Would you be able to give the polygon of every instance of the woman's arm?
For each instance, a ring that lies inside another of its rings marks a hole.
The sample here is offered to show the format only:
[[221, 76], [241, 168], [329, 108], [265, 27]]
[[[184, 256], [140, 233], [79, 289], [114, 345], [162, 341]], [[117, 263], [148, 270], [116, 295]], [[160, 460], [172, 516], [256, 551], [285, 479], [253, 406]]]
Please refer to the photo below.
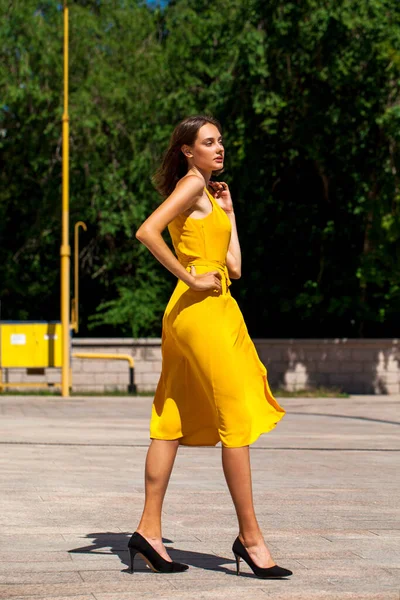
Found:
[[188, 285], [192, 283], [193, 277], [180, 263], [163, 239], [162, 233], [169, 223], [177, 216], [189, 208], [202, 196], [204, 185], [200, 178], [196, 176], [189, 176], [180, 181], [172, 193], [143, 223], [137, 231], [135, 237], [146, 246], [155, 257], [172, 273]]
[[221, 207], [226, 213], [231, 222], [232, 228], [230, 242], [226, 258], [226, 262], [228, 270], [229, 276], [232, 279], [239, 279], [241, 276], [241, 252], [236, 224], [235, 216], [232, 199], [230, 193], [228, 185], [224, 182], [214, 182], [210, 181], [209, 184], [215, 198]]
[[232, 279], [239, 279], [241, 276], [241, 252], [236, 224], [235, 215], [233, 209], [231, 212], [225, 211], [230, 220], [232, 226], [231, 237], [226, 259], [229, 276]]
[[188, 176], [180, 180], [172, 193], [143, 223], [137, 231], [135, 237], [146, 246], [159, 262], [191, 288], [199, 291], [210, 288], [221, 289], [221, 276], [219, 272], [215, 271], [197, 276], [188, 272], [175, 256], [162, 237], [162, 232], [175, 217], [188, 209], [202, 197], [205, 181], [196, 176]]

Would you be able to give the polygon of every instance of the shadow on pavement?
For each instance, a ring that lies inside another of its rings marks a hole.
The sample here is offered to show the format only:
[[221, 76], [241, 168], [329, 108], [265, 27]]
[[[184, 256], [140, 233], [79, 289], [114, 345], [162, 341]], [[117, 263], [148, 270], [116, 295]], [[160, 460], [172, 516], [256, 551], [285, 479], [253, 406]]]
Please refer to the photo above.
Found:
[[[94, 554], [103, 555], [116, 554], [120, 559], [122, 564], [126, 565], [128, 573], [128, 556], [127, 545], [131, 535], [126, 533], [118, 532], [105, 532], [103, 533], [93, 533], [87, 534], [87, 538], [93, 540], [90, 545], [80, 547], [69, 550], [70, 553], [83, 554]], [[167, 550], [173, 560], [184, 563], [197, 568], [208, 570], [217, 571], [236, 576], [236, 568], [229, 569], [223, 566], [229, 563], [235, 564], [235, 560], [213, 554], [208, 554], [183, 550], [168, 546]], [[152, 572], [141, 558], [137, 557], [135, 560], [135, 572]], [[254, 574], [241, 572], [240, 577], [255, 577]], [[173, 539], [163, 538], [163, 543], [168, 544], [173, 543]]]

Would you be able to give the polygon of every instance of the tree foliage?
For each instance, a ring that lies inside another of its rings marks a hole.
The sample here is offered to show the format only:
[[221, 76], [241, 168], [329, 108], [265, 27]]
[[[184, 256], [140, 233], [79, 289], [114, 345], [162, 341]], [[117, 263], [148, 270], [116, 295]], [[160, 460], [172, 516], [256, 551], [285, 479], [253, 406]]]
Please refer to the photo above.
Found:
[[[83, 218], [89, 230], [81, 236], [81, 333], [160, 336], [162, 312], [176, 281], [135, 238], [135, 230], [160, 201], [150, 180], [175, 124], [184, 117], [197, 112], [213, 114], [223, 122], [227, 156], [225, 172], [220, 178], [229, 182], [233, 194], [244, 261], [243, 277], [230, 288], [240, 303], [252, 334], [258, 337], [393, 336], [399, 321], [400, 282], [399, 155], [400, 129], [400, 6], [396, 0], [305, 0], [301, 2], [246, 0], [173, 0], [162, 8], [134, 0], [82, 1], [70, 2], [70, 128], [71, 224]], [[0, 149], [3, 166], [0, 177], [0, 252], [2, 319], [57, 319], [59, 314], [59, 262], [61, 185], [62, 51], [62, 13], [58, 1], [0, 1]]]

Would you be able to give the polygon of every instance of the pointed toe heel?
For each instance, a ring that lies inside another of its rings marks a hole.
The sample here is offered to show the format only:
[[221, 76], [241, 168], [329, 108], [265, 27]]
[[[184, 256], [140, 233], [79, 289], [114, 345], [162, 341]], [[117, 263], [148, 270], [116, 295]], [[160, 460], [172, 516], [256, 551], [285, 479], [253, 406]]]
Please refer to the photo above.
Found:
[[160, 573], [173, 573], [186, 571], [189, 567], [188, 565], [172, 561], [172, 562], [165, 560], [151, 545], [142, 535], [135, 531], [128, 543], [130, 571], [132, 574], [134, 571], [134, 559], [136, 554], [142, 556], [145, 561], [152, 570], [152, 571]]
[[232, 548], [236, 561], [236, 574], [240, 575], [240, 559], [243, 559], [249, 566], [257, 577], [264, 578], [279, 578], [286, 577], [293, 574], [291, 570], [275, 565], [268, 568], [262, 568], [257, 566], [251, 558], [246, 549], [237, 536]]

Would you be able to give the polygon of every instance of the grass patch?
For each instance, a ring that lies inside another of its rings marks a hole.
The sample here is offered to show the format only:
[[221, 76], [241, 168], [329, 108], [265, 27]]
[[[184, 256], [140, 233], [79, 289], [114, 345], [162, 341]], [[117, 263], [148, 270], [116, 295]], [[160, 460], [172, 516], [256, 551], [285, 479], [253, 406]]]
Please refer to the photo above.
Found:
[[[123, 397], [146, 396], [153, 397], [155, 392], [137, 392], [136, 395], [126, 391], [116, 390], [111, 391], [108, 390], [103, 392], [93, 391], [74, 391], [70, 393], [70, 397], [79, 396], [107, 396], [111, 397], [119, 396]], [[0, 395], [13, 396], [61, 396], [61, 391], [57, 388], [52, 391], [51, 389], [32, 390], [15, 390], [9, 389], [1, 391]]]
[[307, 389], [303, 389], [294, 391], [289, 391], [282, 388], [274, 389], [273, 392], [275, 396], [284, 397], [307, 397], [311, 398], [320, 397], [347, 398], [351, 396], [340, 388], [332, 387], [327, 388], [327, 387], [322, 386], [320, 387], [315, 387]]
[[[273, 389], [274, 396], [285, 397], [302, 397], [315, 398], [317, 397], [348, 398], [350, 394], [343, 392], [342, 388], [332, 387], [329, 388], [323, 386], [314, 388], [289, 391], [283, 388]], [[0, 396], [5, 395], [10, 396], [14, 395], [19, 396], [61, 396], [60, 390], [56, 387], [55, 389], [25, 390], [4, 390], [0, 392]], [[97, 396], [112, 397], [110, 396], [133, 397], [134, 395], [126, 391], [118, 390], [108, 390], [103, 392], [89, 391], [73, 391], [70, 395], [71, 397], [78, 396], [90, 397]], [[135, 396], [146, 397], [153, 397], [155, 392], [145, 391], [135, 393]]]

